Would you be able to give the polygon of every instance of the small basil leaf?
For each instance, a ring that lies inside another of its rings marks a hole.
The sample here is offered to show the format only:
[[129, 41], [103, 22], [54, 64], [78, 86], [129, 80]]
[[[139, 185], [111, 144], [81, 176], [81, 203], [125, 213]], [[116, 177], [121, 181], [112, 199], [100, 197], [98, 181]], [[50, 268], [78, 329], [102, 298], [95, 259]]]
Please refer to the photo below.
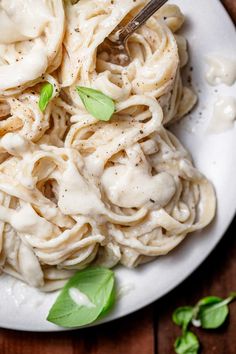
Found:
[[197, 305], [200, 306], [204, 305], [215, 304], [221, 302], [223, 299], [219, 297], [213, 296], [208, 296], [210, 297], [206, 297], [200, 300]]
[[228, 315], [229, 311], [227, 304], [220, 307], [216, 307], [219, 305], [205, 305], [200, 308], [198, 315], [198, 319], [200, 320], [201, 326], [202, 328], [207, 329], [214, 329], [220, 327], [225, 321]]
[[193, 307], [185, 306], [187, 307], [180, 307], [175, 310], [172, 317], [173, 322], [179, 326], [183, 326], [182, 327], [185, 332], [187, 328], [193, 317]]
[[115, 287], [116, 286], [114, 286], [110, 297], [108, 298], [107, 302], [104, 307], [98, 318], [104, 317], [110, 310], [113, 307], [116, 300]]
[[44, 84], [41, 90], [40, 95], [39, 103], [39, 107], [42, 112], [44, 112], [47, 106], [53, 95], [53, 85], [47, 82], [47, 83]]
[[76, 89], [87, 111], [93, 116], [99, 120], [105, 121], [109, 121], [113, 114], [115, 110], [115, 105], [112, 99], [101, 92], [90, 88], [78, 86]]
[[[93, 322], [110, 309], [114, 302], [114, 274], [110, 269], [99, 268], [88, 268], [82, 271], [77, 272], [68, 282], [61, 291], [56, 301], [50, 310], [47, 320], [63, 327], [72, 328], [86, 325]], [[75, 289], [77, 289], [88, 298], [92, 305], [88, 307], [77, 303], [70, 297], [70, 289]]]
[[224, 300], [218, 297], [214, 297], [206, 298], [202, 299], [198, 304], [199, 310], [197, 316], [201, 323], [202, 328], [211, 329], [220, 327], [225, 321], [229, 313], [229, 311], [228, 304], [235, 299], [235, 294], [233, 294]]
[[[196, 304], [193, 310], [193, 319], [192, 324], [194, 324], [195, 326], [195, 321], [200, 322], [198, 316], [201, 306], [214, 304], [219, 303], [223, 300], [222, 299], [218, 297], [213, 296], [209, 296], [202, 299]], [[200, 327], [202, 325], [199, 323], [198, 327]]]
[[233, 294], [224, 300], [220, 298], [216, 297], [211, 297], [205, 298], [199, 301], [198, 305], [197, 303], [198, 308], [197, 319], [199, 319], [201, 323], [202, 328], [207, 329], [212, 329], [219, 328], [225, 321], [229, 313], [229, 311], [228, 304], [235, 299], [235, 294]]
[[198, 339], [195, 334], [189, 331], [185, 333], [180, 337], [178, 337], [174, 344], [175, 352], [178, 354], [197, 354], [199, 350], [200, 346]]

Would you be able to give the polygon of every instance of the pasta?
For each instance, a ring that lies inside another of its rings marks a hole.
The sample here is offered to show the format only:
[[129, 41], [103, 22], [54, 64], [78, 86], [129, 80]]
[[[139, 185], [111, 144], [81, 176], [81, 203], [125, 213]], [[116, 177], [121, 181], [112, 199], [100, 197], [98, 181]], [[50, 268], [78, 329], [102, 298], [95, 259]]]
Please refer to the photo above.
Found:
[[[113, 267], [119, 263], [131, 268], [171, 252], [188, 234], [209, 224], [215, 215], [215, 196], [213, 186], [193, 165], [189, 154], [167, 127], [190, 111], [195, 104], [197, 99], [194, 93], [182, 84], [181, 69], [188, 61], [186, 40], [177, 33], [184, 21], [184, 16], [176, 5], [164, 5], [148, 22], [129, 38], [128, 46], [132, 62], [127, 66], [111, 63], [109, 54], [102, 45], [106, 37], [110, 36], [117, 26], [121, 25], [135, 14], [148, 1], [144, 0], [123, 0], [121, 5], [119, 0], [81, 0], [75, 3], [59, 0], [1, 0], [0, 5], [0, 221], [0, 270], [43, 290], [50, 291], [61, 287], [74, 272], [91, 264]], [[87, 112], [76, 90], [77, 86], [91, 87], [104, 93], [115, 101], [116, 110], [110, 122], [99, 121]], [[45, 81], [51, 83], [54, 88], [53, 98], [43, 113], [39, 108], [40, 89]]]

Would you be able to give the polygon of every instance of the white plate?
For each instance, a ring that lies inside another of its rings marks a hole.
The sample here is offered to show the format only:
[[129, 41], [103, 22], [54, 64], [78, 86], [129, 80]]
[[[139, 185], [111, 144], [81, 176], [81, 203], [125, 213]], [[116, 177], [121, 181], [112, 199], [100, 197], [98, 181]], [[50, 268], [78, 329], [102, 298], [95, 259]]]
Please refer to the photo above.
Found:
[[[214, 248], [226, 230], [232, 219], [235, 212], [236, 202], [236, 185], [235, 181], [236, 171], [236, 129], [217, 135], [206, 135], [206, 128], [212, 114], [213, 104], [217, 95], [211, 87], [207, 85], [204, 76], [206, 68], [205, 55], [218, 53], [227, 57], [236, 57], [236, 39], [235, 28], [218, 0], [201, 0], [195, 1], [177, 0], [173, 2], [179, 5], [185, 14], [187, 19], [184, 31], [190, 43], [191, 55], [191, 64], [194, 68], [193, 75], [193, 81], [196, 88], [201, 90], [198, 107], [192, 114], [177, 126], [175, 130], [183, 143], [191, 151], [196, 165], [213, 182], [217, 192], [218, 204], [217, 218], [213, 224], [202, 232], [187, 237], [178, 249], [168, 255], [135, 270], [128, 270], [121, 267], [115, 271], [120, 285], [126, 293], [118, 302], [114, 311], [103, 321], [109, 321], [120, 317], [137, 310], [146, 305], [158, 299], [180, 283], [198, 267]], [[43, 294], [9, 277], [0, 276], [0, 326], [7, 328], [24, 330], [45, 331], [59, 330], [59, 328], [46, 321], [47, 313], [57, 294]], [[223, 85], [217, 88], [220, 94], [227, 95], [235, 95], [235, 87], [227, 87]], [[199, 121], [201, 111], [203, 118]]]

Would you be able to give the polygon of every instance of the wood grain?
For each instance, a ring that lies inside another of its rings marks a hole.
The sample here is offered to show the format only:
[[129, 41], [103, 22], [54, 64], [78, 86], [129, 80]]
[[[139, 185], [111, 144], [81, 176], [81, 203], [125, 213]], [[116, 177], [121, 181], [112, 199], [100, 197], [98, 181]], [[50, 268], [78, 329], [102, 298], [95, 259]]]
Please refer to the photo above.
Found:
[[92, 335], [93, 341], [92, 341], [89, 353], [94, 354], [118, 354], [123, 353], [136, 354], [140, 352], [140, 348], [142, 348], [142, 354], [150, 354], [154, 353], [154, 340], [153, 321], [152, 308], [150, 307], [132, 315], [107, 325], [92, 329], [91, 331], [88, 331], [88, 335]]
[[[180, 305], [193, 304], [200, 298], [212, 294], [226, 297], [231, 290], [236, 291], [236, 239], [232, 225], [223, 240], [208, 259], [190, 278], [164, 298], [144, 309], [124, 318], [105, 325], [89, 329], [62, 333], [35, 333], [0, 330], [0, 354], [117, 354], [174, 354], [173, 345], [176, 338], [180, 333], [179, 328], [172, 323], [171, 316], [174, 309]], [[202, 346], [202, 354], [236, 354], [236, 302], [230, 305], [230, 319], [222, 329], [208, 332], [200, 330], [194, 330], [201, 340]], [[236, 23], [236, 0], [226, 0], [222, 1]]]
[[154, 354], [154, 341], [153, 320], [152, 307], [144, 309], [124, 318], [111, 323], [85, 330], [80, 330], [62, 333], [28, 333], [6, 330], [0, 330], [0, 354], [50, 354], [54, 353], [59, 354], [115, 354], [126, 353], [129, 347], [128, 354], [136, 354], [140, 352], [140, 348], [142, 348], [142, 354]]

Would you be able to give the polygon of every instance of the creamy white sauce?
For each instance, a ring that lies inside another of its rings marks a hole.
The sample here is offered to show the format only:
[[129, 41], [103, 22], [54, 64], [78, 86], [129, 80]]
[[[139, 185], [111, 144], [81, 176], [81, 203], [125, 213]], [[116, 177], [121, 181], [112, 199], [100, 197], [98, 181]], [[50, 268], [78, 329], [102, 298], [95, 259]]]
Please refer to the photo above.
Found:
[[41, 238], [46, 238], [53, 234], [53, 225], [44, 218], [40, 217], [28, 203], [24, 203], [19, 210], [14, 210], [10, 209], [0, 206], [0, 220], [9, 223], [14, 229], [20, 233], [31, 235]]
[[15, 309], [25, 307], [33, 308], [34, 310], [39, 308], [39, 306], [44, 306], [46, 298], [45, 294], [34, 288], [29, 286], [23, 282], [16, 279], [10, 276], [6, 275], [5, 276], [1, 275], [3, 277], [4, 287], [1, 291], [1, 302], [10, 304], [15, 305]]
[[102, 202], [99, 190], [93, 185], [88, 183], [79, 172], [75, 165], [69, 162], [68, 161], [68, 166], [61, 178], [59, 189], [59, 195], [58, 204], [61, 211], [66, 215], [74, 215], [78, 214], [87, 215], [92, 215], [103, 214], [105, 210], [104, 206]]
[[44, 285], [44, 276], [39, 261], [36, 256], [35, 254], [30, 247], [22, 242], [20, 246], [18, 257], [19, 261], [19, 266], [21, 273], [26, 280], [28, 284], [35, 287], [39, 287]]
[[135, 285], [132, 283], [128, 283], [123, 285], [118, 289], [117, 295], [117, 299], [120, 299], [128, 295], [134, 290], [135, 290]]
[[0, 90], [5, 90], [22, 85], [28, 81], [34, 80], [40, 77], [46, 71], [48, 63], [47, 56], [47, 50], [45, 46], [41, 43], [34, 46], [31, 51], [20, 60], [12, 64], [0, 66]]
[[72, 300], [79, 306], [83, 306], [89, 308], [95, 308], [96, 306], [95, 304], [91, 302], [87, 295], [80, 291], [79, 289], [75, 288], [70, 288], [69, 290], [69, 294]]
[[[17, 280], [13, 278], [12, 282], [9, 281], [7, 282], [6, 278], [4, 279], [7, 284], [5, 291], [13, 300], [15, 305], [18, 307], [26, 304], [25, 289], [27, 286], [26, 284]], [[16, 284], [21, 284], [21, 288], [19, 292], [19, 286], [17, 290], [16, 288]]]
[[216, 133], [220, 133], [228, 130], [233, 128], [234, 127], [234, 123], [236, 119], [236, 99], [233, 97], [219, 97], [214, 106], [212, 119], [211, 120], [209, 128], [208, 127], [209, 132]]
[[167, 204], [173, 196], [176, 190], [174, 179], [167, 173], [161, 173], [155, 176], [152, 176], [146, 171], [143, 168], [130, 165], [118, 165], [120, 166], [111, 167], [106, 169], [101, 179], [103, 187], [106, 192], [107, 196], [112, 203], [121, 207], [131, 208], [134, 207], [141, 207], [150, 202], [159, 206], [163, 206]]
[[[32, 156], [31, 158], [31, 153], [32, 153], [34, 149], [34, 145], [25, 138], [22, 136], [16, 133], [8, 133], [0, 139], [0, 146], [4, 148], [8, 153], [14, 156], [21, 157], [23, 158], [26, 165], [27, 165], [27, 160], [29, 164], [30, 163]], [[30, 175], [28, 175], [24, 168], [17, 170], [17, 174], [15, 175], [15, 179], [16, 179], [23, 185], [27, 188], [29, 189], [33, 189], [34, 188], [37, 181], [37, 178], [34, 177]]]
[[14, 211], [10, 219], [10, 222], [13, 227], [18, 231], [22, 233], [33, 235], [37, 237], [45, 237], [51, 235], [53, 230], [52, 229], [52, 224], [48, 222], [45, 218], [40, 217], [32, 208], [30, 204], [26, 204], [18, 211]]
[[18, 134], [14, 133], [9, 133], [2, 137], [2, 138], [0, 141], [0, 146], [1, 146], [10, 154], [16, 156], [22, 156], [22, 155], [27, 153], [28, 151], [30, 154], [30, 143], [23, 137]]
[[46, 26], [48, 22], [52, 17], [46, 3], [42, 0], [1, 0], [0, 5], [0, 43], [4, 44], [8, 44], [28, 39], [32, 39], [37, 37], [41, 35]]
[[236, 60], [234, 60], [226, 58], [219, 56], [211, 56], [207, 58], [207, 62], [209, 66], [208, 70], [206, 74], [206, 78], [209, 84], [215, 86], [219, 84], [223, 83], [230, 86], [234, 84], [236, 80]]

